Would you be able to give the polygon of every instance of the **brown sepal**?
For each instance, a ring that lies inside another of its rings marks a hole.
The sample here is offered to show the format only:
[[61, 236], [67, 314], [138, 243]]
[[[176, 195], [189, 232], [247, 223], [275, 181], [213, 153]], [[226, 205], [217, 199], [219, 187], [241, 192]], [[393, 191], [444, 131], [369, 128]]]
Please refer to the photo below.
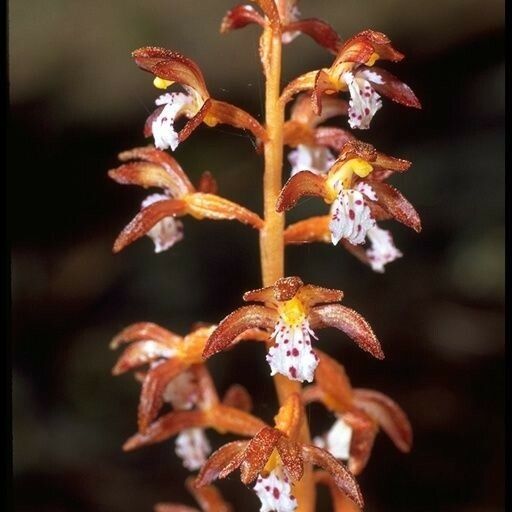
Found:
[[224, 478], [239, 467], [243, 459], [245, 449], [250, 441], [234, 441], [224, 445], [214, 452], [202, 466], [195, 481], [195, 486], [199, 488], [209, 484], [219, 478]]
[[397, 189], [386, 183], [374, 181], [368, 181], [368, 182], [374, 190], [377, 196], [379, 205], [394, 218], [399, 222], [411, 228], [417, 232], [421, 232], [421, 222], [418, 214], [411, 204]]
[[163, 403], [163, 395], [166, 387], [171, 380], [186, 369], [186, 365], [178, 358], [173, 358], [156, 365], [148, 371], [143, 382], [140, 397], [138, 409], [138, 424], [139, 432], [144, 433], [146, 432], [150, 424], [158, 414]]
[[344, 295], [343, 291], [335, 289], [330, 289], [314, 285], [308, 284], [301, 287], [297, 294], [298, 299], [310, 308], [318, 304], [322, 304], [338, 302], [342, 300]]
[[212, 100], [209, 98], [207, 98], [199, 110], [194, 116], [190, 118], [180, 131], [178, 134], [178, 139], [180, 143], [186, 140], [201, 124], [205, 119], [206, 116], [210, 113], [212, 106]]
[[348, 39], [340, 49], [338, 59], [343, 62], [353, 62], [365, 64], [374, 52], [378, 54], [380, 59], [397, 62], [403, 59], [404, 55], [392, 47], [390, 39], [383, 33], [367, 29]]
[[276, 448], [287, 473], [295, 482], [302, 478], [304, 471], [304, 463], [302, 455], [302, 448], [300, 444], [290, 440], [285, 437], [282, 437], [277, 440]]
[[263, 27], [265, 26], [265, 21], [258, 11], [250, 5], [237, 5], [226, 13], [226, 14], [222, 20], [220, 31], [223, 34], [233, 30], [242, 28], [252, 23], [255, 23]]
[[245, 331], [252, 328], [259, 328], [267, 330], [273, 329], [278, 320], [278, 315], [276, 311], [270, 308], [259, 305], [251, 305], [239, 308], [223, 319], [208, 340], [205, 348], [203, 352], [203, 358], [206, 359], [221, 351], [226, 349], [235, 339], [239, 335]]
[[337, 488], [329, 474], [324, 471], [315, 471], [314, 474], [315, 482], [328, 486], [331, 495], [333, 512], [360, 512], [361, 509], [349, 498]]
[[314, 18], [309, 18], [290, 23], [284, 27], [283, 31], [293, 32], [298, 31], [311, 37], [316, 43], [325, 48], [332, 53], [337, 54], [338, 51], [341, 44], [341, 40], [339, 36], [332, 26], [322, 20]]
[[363, 508], [363, 498], [358, 485], [354, 477], [345, 466], [340, 463], [328, 452], [320, 448], [310, 445], [304, 445], [302, 449], [303, 455], [305, 461], [325, 469], [331, 476], [336, 486], [359, 506]]
[[325, 177], [316, 174], [310, 171], [304, 170], [296, 174], [289, 179], [284, 186], [279, 195], [276, 204], [276, 211], [281, 212], [289, 210], [294, 207], [301, 198], [307, 196], [325, 197]]
[[275, 428], [268, 427], [264, 427], [251, 439], [244, 452], [244, 457], [240, 466], [241, 474], [241, 481], [246, 485], [252, 482], [262, 471], [275, 448], [279, 439], [285, 435]]
[[242, 223], [247, 224], [256, 229], [261, 229], [263, 226], [263, 221], [258, 215], [243, 207], [219, 196], [213, 194], [201, 193], [196, 193], [188, 195], [184, 198], [187, 213], [199, 219], [207, 218], [213, 220], [237, 220]]
[[186, 411], [178, 410], [167, 413], [159, 418], [151, 424], [145, 433], [138, 433], [127, 440], [123, 446], [123, 451], [129, 451], [160, 442], [169, 438], [188, 428], [203, 427], [208, 426], [206, 414], [202, 411], [196, 410]]
[[201, 512], [197, 508], [191, 507], [184, 505], [180, 504], [164, 503], [157, 503], [154, 507], [154, 512]]
[[354, 402], [356, 406], [364, 411], [379, 424], [382, 429], [386, 432], [397, 448], [403, 452], [409, 452], [411, 448], [413, 439], [412, 428], [408, 419], [404, 411], [391, 399], [385, 395], [377, 391], [366, 389], [354, 389]]
[[361, 474], [369, 459], [378, 430], [377, 424], [367, 414], [354, 410], [343, 415], [343, 419], [352, 429], [352, 435], [350, 447], [350, 456], [348, 462], [348, 469], [355, 475]]
[[256, 137], [265, 143], [268, 139], [268, 135], [264, 127], [253, 117], [245, 111], [228, 103], [212, 100], [212, 104], [208, 114], [208, 116], [223, 124], [227, 124], [237, 128], [250, 131]]
[[187, 191], [193, 191], [194, 189], [190, 181], [178, 162], [170, 155], [166, 152], [158, 149], [151, 145], [135, 148], [122, 152], [118, 156], [119, 160], [124, 161], [139, 159], [164, 167], [171, 175], [175, 177], [184, 193]]
[[315, 373], [315, 379], [316, 383], [325, 396], [324, 404], [333, 411], [342, 412], [352, 408], [353, 394], [351, 384], [343, 366], [335, 360], [320, 350], [315, 350], [319, 358], [319, 363]]
[[158, 359], [170, 357], [172, 353], [167, 345], [156, 342], [152, 340], [144, 340], [135, 342], [128, 346], [119, 358], [116, 364], [112, 370], [112, 374], [116, 376]]
[[368, 323], [360, 314], [353, 310], [338, 304], [329, 304], [312, 308], [309, 315], [310, 324], [312, 329], [328, 327], [334, 327], [344, 332], [362, 349], [368, 352], [378, 359], [384, 359], [384, 354], [379, 342]]
[[[302, 91], [311, 90], [314, 88], [318, 70], [314, 70], [304, 74], [296, 78], [285, 87], [280, 97], [280, 102], [284, 105], [290, 101], [293, 97], [295, 95]], [[316, 114], [317, 112], [314, 107], [312, 107]]]
[[317, 145], [325, 146], [330, 148], [339, 153], [342, 150], [346, 143], [354, 139], [353, 135], [344, 129], [332, 127], [320, 127], [315, 130], [315, 141]]
[[157, 77], [191, 87], [195, 90], [205, 99], [209, 96], [203, 76], [199, 68], [196, 63], [178, 52], [159, 47], [143, 47], [132, 52], [132, 56], [139, 67]]
[[266, 426], [265, 422], [254, 416], [242, 410], [219, 404], [208, 412], [211, 426], [220, 432], [227, 432], [248, 437], [254, 436], [259, 430]]
[[331, 243], [331, 236], [329, 228], [330, 216], [317, 216], [306, 219], [290, 225], [284, 230], [284, 238], [285, 244], [301, 244], [315, 242]]
[[420, 109], [422, 108], [419, 100], [409, 86], [400, 80], [388, 71], [379, 67], [372, 66], [371, 70], [381, 76], [383, 83], [372, 82], [372, 85], [377, 92], [397, 103], [410, 107]]
[[149, 322], [140, 322], [129, 325], [114, 337], [110, 343], [110, 349], [117, 349], [122, 344], [138, 341], [151, 340], [165, 345], [171, 347], [182, 340], [182, 337], [156, 324]]
[[158, 201], [142, 209], [122, 231], [114, 242], [113, 252], [118, 253], [128, 245], [145, 235], [154, 226], [161, 220], [166, 217], [173, 217], [183, 215], [186, 211], [187, 203], [180, 199], [168, 199], [166, 200]]
[[334, 94], [337, 90], [337, 86], [332, 80], [330, 76], [327, 72], [323, 70], [319, 70], [315, 77], [313, 89], [311, 96], [312, 108], [314, 112], [318, 115], [322, 115], [322, 100], [325, 94]]
[[315, 138], [316, 140], [314, 129], [303, 123], [294, 120], [286, 121], [283, 127], [283, 143], [288, 146], [295, 147], [300, 144], [312, 146], [315, 144]]

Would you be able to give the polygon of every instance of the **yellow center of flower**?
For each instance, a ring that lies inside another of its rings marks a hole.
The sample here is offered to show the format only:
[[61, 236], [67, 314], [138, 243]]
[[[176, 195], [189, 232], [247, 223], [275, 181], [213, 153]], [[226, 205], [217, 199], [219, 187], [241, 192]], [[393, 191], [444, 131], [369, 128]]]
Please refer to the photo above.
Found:
[[278, 306], [278, 310], [281, 318], [287, 325], [292, 326], [299, 326], [304, 320], [306, 316], [306, 309], [304, 305], [298, 298], [295, 297], [290, 300], [286, 301], [282, 303]]
[[207, 126], [211, 127], [215, 127], [218, 123], [218, 119], [215, 117], [209, 114], [208, 114], [204, 117], [203, 121]]
[[366, 63], [367, 66], [373, 66], [375, 63], [380, 57], [378, 53], [374, 52], [370, 57]]
[[153, 84], [156, 88], [165, 90], [166, 89], [174, 83], [174, 81], [164, 79], [159, 77], [155, 77], [153, 83]]
[[272, 453], [262, 471], [262, 475], [266, 475], [273, 471], [277, 466], [282, 464], [281, 458], [280, 457], [276, 449], [274, 449]]
[[325, 184], [326, 190], [326, 194], [325, 201], [330, 204], [335, 200], [338, 194], [339, 184], [346, 189], [351, 188], [353, 173], [362, 178], [367, 177], [373, 170], [371, 164], [362, 158], [356, 157], [345, 162], [338, 167], [335, 164], [329, 173]]

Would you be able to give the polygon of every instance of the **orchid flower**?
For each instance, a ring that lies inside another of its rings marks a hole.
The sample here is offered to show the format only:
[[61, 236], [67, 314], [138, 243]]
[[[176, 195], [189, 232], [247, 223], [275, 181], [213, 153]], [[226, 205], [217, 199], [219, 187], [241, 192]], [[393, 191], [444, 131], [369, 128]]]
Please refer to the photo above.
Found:
[[334, 327], [344, 332], [355, 341], [358, 346], [378, 359], [382, 359], [384, 355], [378, 341], [371, 328], [364, 318], [356, 312], [337, 303], [343, 298], [343, 291], [328, 289], [312, 285], [304, 285], [301, 279], [296, 276], [278, 279], [273, 286], [246, 292], [243, 297], [245, 301], [262, 302], [266, 305], [251, 305], [239, 308], [222, 320], [207, 341], [202, 357], [207, 358], [227, 348], [236, 341], [237, 337], [251, 328], [258, 328], [272, 333], [273, 342], [268, 351], [266, 359], [270, 366], [272, 375], [279, 373], [292, 380], [312, 382], [318, 358], [312, 347], [311, 338], [317, 338], [313, 330], [328, 327]]
[[349, 471], [326, 451], [312, 445], [300, 443], [299, 433], [303, 410], [299, 394], [291, 394], [281, 407], [274, 420], [275, 426], [262, 428], [248, 441], [236, 441], [226, 444], [213, 453], [201, 469], [196, 481], [196, 487], [207, 485], [219, 478], [224, 478], [240, 467], [242, 482], [247, 485], [255, 481], [253, 489], [260, 499], [262, 512], [293, 512], [297, 506], [297, 501], [293, 493], [294, 484], [303, 477], [304, 463], [314, 464], [326, 470], [339, 490], [360, 506], [364, 504], [358, 485]]
[[[212, 99], [207, 89], [204, 78], [197, 64], [192, 60], [177, 52], [158, 47], [143, 47], [131, 53], [136, 63], [141, 69], [154, 75], [154, 86], [160, 89], [166, 89], [177, 82], [186, 92], [178, 92], [166, 93], [158, 97], [156, 101], [157, 108], [147, 119], [143, 133], [147, 137], [153, 135], [156, 147], [160, 149], [171, 148], [172, 152], [182, 142], [203, 122], [209, 126], [215, 126], [219, 124], [228, 124], [240, 129], [248, 130], [264, 142], [268, 139], [265, 129], [253, 117], [243, 110], [230, 104]], [[174, 125], [182, 116], [189, 119], [181, 131], [177, 132]]]
[[342, 44], [332, 65], [328, 68], [312, 71], [300, 76], [294, 80], [284, 89], [281, 99], [285, 104], [296, 94], [301, 91], [311, 91], [311, 98], [314, 111], [318, 114], [322, 113], [323, 96], [348, 91], [350, 96], [348, 115], [350, 128], [368, 129], [374, 115], [382, 107], [381, 94], [396, 102], [409, 107], [421, 108], [421, 104], [413, 92], [408, 86], [386, 70], [373, 65], [379, 59], [397, 62], [403, 59], [404, 55], [394, 49], [386, 35], [372, 30], [366, 30], [359, 33]]
[[298, 8], [298, 0], [253, 0], [261, 8], [261, 12], [248, 4], [240, 4], [228, 11], [221, 23], [221, 33], [226, 33], [233, 30], [242, 28], [250, 24], [257, 24], [264, 28], [268, 25], [281, 32], [281, 36], [283, 44], [289, 44], [302, 33], [312, 38], [316, 43], [335, 54], [341, 45], [341, 39], [333, 28], [327, 22], [314, 18], [300, 20], [300, 12]]
[[117, 183], [160, 188], [163, 193], [150, 195], [143, 201], [141, 210], [123, 230], [114, 243], [113, 251], [117, 253], [136, 240], [145, 235], [149, 236], [155, 244], [155, 252], [166, 251], [183, 237], [182, 223], [175, 218], [190, 215], [196, 219], [237, 220], [258, 229], [263, 226], [263, 222], [258, 215], [233, 202], [216, 195], [217, 185], [209, 172], [203, 173], [197, 191], [176, 160], [165, 152], [149, 146], [124, 152], [119, 155], [120, 160], [129, 162], [109, 171], [109, 176]]
[[355, 475], [361, 473], [368, 461], [378, 429], [383, 429], [401, 452], [409, 452], [412, 444], [412, 429], [405, 413], [392, 399], [377, 391], [365, 389], [353, 389], [342, 365], [318, 350], [320, 362], [315, 375], [315, 385], [304, 388], [303, 399], [306, 404], [315, 401], [320, 402], [336, 415], [336, 420], [330, 430], [324, 436], [313, 439], [316, 445], [329, 451], [335, 458], [348, 461], [348, 468]]
[[[382, 268], [385, 263], [397, 257], [398, 253], [391, 240], [379, 232], [375, 221], [393, 218], [418, 232], [422, 229], [419, 216], [411, 204], [394, 188], [382, 181], [394, 172], [404, 172], [409, 168], [410, 162], [378, 153], [371, 145], [357, 141], [349, 141], [345, 145], [339, 157], [324, 177], [309, 171], [300, 172], [290, 178], [283, 188], [277, 200], [276, 210], [280, 212], [290, 209], [304, 196], [315, 196], [323, 198], [330, 205], [330, 216], [328, 224], [331, 242], [335, 245], [343, 238], [351, 245], [361, 245], [367, 236], [372, 242], [372, 247], [367, 255], [369, 261], [374, 258], [376, 270]], [[306, 220], [299, 226], [290, 227], [287, 236], [288, 243], [299, 243], [316, 240], [325, 240], [325, 222], [319, 222], [320, 217]]]

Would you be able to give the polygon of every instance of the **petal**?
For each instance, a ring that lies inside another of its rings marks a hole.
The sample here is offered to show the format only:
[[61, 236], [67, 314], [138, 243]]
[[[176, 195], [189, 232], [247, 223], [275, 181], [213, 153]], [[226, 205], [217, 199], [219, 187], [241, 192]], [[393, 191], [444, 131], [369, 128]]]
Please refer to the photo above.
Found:
[[109, 177], [118, 183], [123, 184], [139, 185], [145, 188], [152, 187], [158, 187], [167, 190], [172, 196], [178, 197], [194, 190], [188, 179], [183, 180], [181, 176], [177, 176], [165, 168], [160, 165], [146, 162], [134, 162], [122, 165], [114, 169], [108, 171]]
[[217, 182], [209, 171], [204, 171], [201, 176], [197, 188], [198, 192], [212, 194], [216, 194], [218, 190]]
[[[411, 162], [406, 160], [385, 155], [385, 154], [378, 152], [376, 158], [372, 164], [375, 167], [380, 167], [386, 170], [390, 170], [396, 172], [404, 172], [408, 170], [411, 166]], [[372, 172], [372, 178], [374, 178], [374, 174]]]
[[313, 196], [324, 198], [326, 194], [325, 185], [325, 177], [321, 176], [309, 171], [304, 170], [291, 177], [286, 183], [281, 191], [276, 204], [276, 211], [281, 212], [286, 211], [294, 207], [302, 197]]
[[246, 485], [255, 480], [259, 473], [261, 473], [275, 448], [279, 439], [285, 435], [278, 430], [270, 427], [264, 427], [250, 440], [244, 452], [244, 459], [240, 466], [241, 474], [241, 481]]
[[223, 319], [217, 328], [210, 337], [203, 352], [203, 358], [206, 359], [219, 352], [226, 349], [234, 340], [239, 335], [245, 331], [252, 328], [258, 328], [272, 330], [278, 319], [278, 315], [276, 311], [264, 306], [252, 305], [239, 308]]
[[252, 290], [245, 292], [243, 296], [243, 300], [247, 302], [256, 302], [269, 303], [277, 307], [278, 302], [275, 297], [274, 292], [274, 285], [263, 288]]
[[110, 347], [112, 349], [116, 349], [122, 344], [136, 341], [151, 340], [165, 345], [171, 347], [173, 347], [182, 340], [182, 337], [168, 330], [163, 328], [156, 324], [149, 322], [142, 322], [132, 324], [124, 329], [111, 340]]
[[184, 199], [188, 213], [196, 218], [201, 219], [205, 218], [213, 220], [236, 220], [249, 225], [256, 229], [261, 229], [263, 226], [263, 221], [258, 215], [235, 203], [216, 195], [207, 193], [195, 193], [187, 196]]
[[363, 410], [377, 422], [388, 435], [398, 449], [404, 452], [409, 452], [412, 445], [412, 429], [409, 421], [404, 411], [391, 399], [385, 395], [379, 392], [367, 389], [354, 389], [354, 401], [357, 406]]
[[280, 278], [275, 282], [274, 287], [274, 298], [279, 302], [291, 300], [297, 293], [303, 285], [302, 281], [299, 277], [295, 276], [286, 277]]
[[263, 27], [265, 26], [265, 21], [258, 11], [250, 5], [238, 5], [227, 12], [221, 23], [220, 32], [223, 34], [233, 30], [242, 28], [252, 23], [255, 23]]
[[245, 111], [228, 103], [212, 100], [212, 105], [208, 115], [217, 122], [223, 124], [228, 124], [237, 128], [250, 131], [259, 139], [265, 143], [268, 139], [266, 131], [260, 123], [253, 117]]
[[297, 507], [297, 500], [292, 494], [292, 488], [289, 479], [285, 474], [281, 466], [276, 466], [267, 476], [259, 475], [253, 488], [261, 503], [260, 512], [294, 512]]
[[195, 487], [199, 488], [209, 484], [218, 478], [224, 478], [240, 466], [245, 449], [249, 441], [234, 441], [224, 445], [213, 453], [202, 467], [195, 482]]
[[127, 440], [123, 447], [123, 451], [129, 451], [166, 440], [187, 428], [202, 427], [207, 427], [207, 418], [204, 411], [194, 410], [192, 411], [173, 411], [162, 416], [157, 420], [151, 424], [145, 433], [138, 433]]
[[300, 144], [311, 146], [315, 144], [315, 135], [313, 129], [307, 125], [294, 120], [286, 121], [283, 127], [283, 143], [294, 148]]
[[316, 144], [329, 147], [339, 153], [345, 145], [348, 142], [354, 139], [353, 135], [345, 130], [339, 128], [327, 127], [320, 127], [315, 130], [315, 140]]
[[138, 410], [138, 424], [140, 433], [145, 433], [149, 427], [150, 423], [154, 420], [163, 404], [163, 394], [169, 382], [186, 368], [183, 362], [177, 358], [173, 358], [157, 365], [150, 369], [146, 375], [142, 386]]
[[289, 440], [284, 437], [278, 439], [276, 447], [286, 472], [293, 480], [297, 481], [302, 478], [304, 471], [304, 466], [302, 454], [302, 449], [300, 444]]
[[402, 253], [395, 247], [390, 231], [382, 229], [376, 226], [367, 232], [367, 236], [372, 246], [366, 250], [367, 258], [373, 270], [382, 273], [385, 269], [385, 265], [403, 256]]
[[120, 357], [112, 370], [112, 374], [116, 376], [133, 369], [161, 358], [167, 359], [173, 356], [176, 352], [175, 350], [166, 345], [150, 340], [141, 341], [135, 342], [128, 346]]
[[410, 107], [421, 109], [421, 104], [411, 88], [388, 71], [378, 67], [372, 67], [371, 70], [381, 78], [383, 83], [377, 82], [373, 83], [373, 87], [381, 94], [389, 98], [393, 101], [400, 104]]
[[343, 366], [326, 354], [318, 350], [317, 353], [320, 360], [315, 376], [316, 383], [325, 395], [325, 405], [335, 412], [344, 412], [352, 407], [353, 397], [352, 388], [348, 377]]
[[265, 422], [250, 414], [241, 410], [219, 404], [211, 409], [208, 414], [210, 419], [210, 424], [218, 431], [222, 433], [228, 432], [234, 434], [250, 437], [255, 435], [258, 431], [266, 426]]
[[238, 384], [234, 384], [229, 387], [224, 396], [222, 400], [222, 404], [226, 406], [238, 409], [245, 412], [250, 412], [253, 406], [251, 395], [245, 387]]
[[113, 252], [117, 253], [136, 240], [145, 235], [160, 221], [166, 217], [173, 217], [177, 215], [183, 215], [186, 210], [186, 203], [179, 199], [170, 199], [156, 202], [147, 207], [142, 209], [122, 231], [114, 243]]
[[174, 51], [159, 47], [143, 47], [132, 52], [132, 56], [139, 67], [144, 70], [160, 78], [188, 86], [195, 90], [205, 99], [209, 96], [203, 76], [199, 68], [195, 62], [179, 53]]
[[195, 485], [195, 477], [188, 477], [185, 483], [187, 489], [194, 497], [200, 506], [203, 512], [233, 512], [231, 506], [226, 502], [224, 500], [217, 488], [213, 486], [204, 486], [198, 489]]
[[322, 175], [326, 174], [334, 163], [336, 159], [329, 149], [326, 147], [314, 144], [310, 146], [302, 144], [299, 144], [295, 150], [291, 151], [288, 155], [288, 160], [292, 166], [291, 175], [292, 176], [306, 168], [315, 174]]
[[299, 244], [317, 242], [331, 243], [331, 236], [329, 228], [330, 216], [317, 216], [289, 225], [284, 232], [284, 238], [285, 244]]
[[311, 445], [303, 445], [303, 456], [305, 461], [316, 465], [326, 470], [331, 476], [336, 486], [358, 505], [363, 508], [363, 499], [358, 485], [355, 479], [351, 473], [329, 453], [322, 449]]
[[341, 44], [341, 39], [335, 30], [327, 23], [322, 20], [314, 18], [310, 18], [290, 23], [284, 27], [284, 31], [292, 32], [297, 31], [307, 35], [320, 45], [335, 54], [336, 54]]
[[339, 87], [337, 83], [333, 81], [331, 77], [328, 73], [323, 70], [320, 70], [315, 77], [314, 85], [313, 90], [311, 97], [313, 111], [318, 115], [322, 115], [322, 99], [325, 94], [332, 94], [338, 91]]
[[418, 214], [411, 204], [397, 189], [386, 183], [372, 181], [371, 185], [378, 197], [378, 204], [395, 219], [399, 222], [411, 228], [417, 232], [421, 232], [421, 222]]
[[358, 346], [378, 359], [384, 359], [384, 354], [379, 342], [368, 323], [360, 314], [353, 310], [338, 304], [331, 304], [313, 307], [310, 312], [309, 317], [311, 324], [314, 329], [328, 327], [333, 327], [344, 332], [355, 341]]
[[345, 100], [332, 96], [327, 96], [322, 99], [322, 115], [317, 115], [313, 110], [313, 106], [310, 95], [306, 94], [301, 94], [294, 103], [291, 110], [291, 120], [310, 127], [315, 127], [321, 124], [331, 118], [347, 114], [348, 104]]

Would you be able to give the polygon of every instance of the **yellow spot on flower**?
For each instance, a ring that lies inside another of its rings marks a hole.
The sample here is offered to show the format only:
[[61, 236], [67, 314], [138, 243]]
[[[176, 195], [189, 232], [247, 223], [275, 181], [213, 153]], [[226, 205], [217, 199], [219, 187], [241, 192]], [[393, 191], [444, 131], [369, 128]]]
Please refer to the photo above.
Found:
[[174, 83], [174, 81], [163, 79], [159, 77], [155, 77], [153, 83], [153, 84], [156, 88], [165, 90], [166, 89]]
[[265, 466], [262, 472], [265, 475], [273, 471], [278, 465], [282, 464], [281, 458], [280, 457], [276, 449], [274, 449]]
[[217, 118], [208, 114], [207, 114], [203, 120], [203, 121], [207, 126], [212, 127], [216, 126], [218, 123], [218, 122]]
[[290, 300], [284, 302], [279, 305], [278, 310], [280, 315], [282, 319], [287, 325], [292, 326], [299, 326], [304, 320], [306, 316], [306, 309], [303, 303], [298, 299], [294, 297]]
[[326, 196], [325, 201], [328, 203], [332, 203], [337, 197], [339, 188], [339, 184], [346, 189], [351, 188], [353, 173], [362, 178], [367, 177], [373, 170], [372, 165], [364, 159], [357, 157], [344, 162], [340, 167], [334, 165], [329, 173], [325, 184], [326, 188]]

